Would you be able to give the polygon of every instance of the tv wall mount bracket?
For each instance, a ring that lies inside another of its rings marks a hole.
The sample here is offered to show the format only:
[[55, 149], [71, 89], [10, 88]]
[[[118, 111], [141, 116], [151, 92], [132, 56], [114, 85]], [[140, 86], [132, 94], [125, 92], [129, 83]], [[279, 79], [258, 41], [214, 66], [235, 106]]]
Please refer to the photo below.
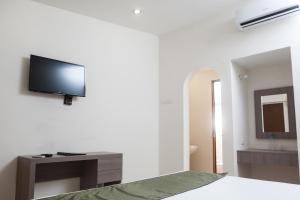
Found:
[[73, 96], [69, 95], [65, 95], [64, 98], [64, 104], [67, 105], [72, 105]]

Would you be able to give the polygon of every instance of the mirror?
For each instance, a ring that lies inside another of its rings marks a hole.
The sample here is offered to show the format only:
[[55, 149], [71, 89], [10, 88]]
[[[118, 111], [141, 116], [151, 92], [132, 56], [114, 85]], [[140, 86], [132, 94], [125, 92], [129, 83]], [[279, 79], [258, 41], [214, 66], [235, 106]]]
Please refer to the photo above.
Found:
[[261, 100], [262, 120], [262, 128], [263, 132], [289, 132], [288, 116], [287, 95], [288, 94], [279, 94], [277, 95], [271, 95], [261, 96]]
[[258, 90], [254, 92], [255, 98], [255, 106], [256, 128], [256, 134], [257, 138], [262, 138], [266, 139], [271, 138], [294, 139], [296, 138], [296, 130], [295, 117], [294, 102], [293, 87], [286, 87], [284, 88], [278, 88], [263, 90]]

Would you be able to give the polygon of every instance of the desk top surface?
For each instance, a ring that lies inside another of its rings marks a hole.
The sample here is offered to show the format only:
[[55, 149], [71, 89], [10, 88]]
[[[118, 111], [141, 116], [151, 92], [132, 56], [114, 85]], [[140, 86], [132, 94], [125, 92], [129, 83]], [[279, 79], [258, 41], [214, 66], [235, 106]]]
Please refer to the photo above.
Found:
[[122, 153], [104, 152], [85, 152], [86, 155], [79, 155], [69, 156], [65, 156], [54, 154], [53, 153], [53, 157], [43, 158], [38, 158], [32, 157], [36, 155], [30, 155], [20, 156], [17, 158], [24, 160], [25, 160], [36, 163], [36, 164], [43, 163], [62, 162], [75, 161], [92, 160], [96, 160], [100, 158], [111, 158], [115, 157], [118, 158], [122, 157]]

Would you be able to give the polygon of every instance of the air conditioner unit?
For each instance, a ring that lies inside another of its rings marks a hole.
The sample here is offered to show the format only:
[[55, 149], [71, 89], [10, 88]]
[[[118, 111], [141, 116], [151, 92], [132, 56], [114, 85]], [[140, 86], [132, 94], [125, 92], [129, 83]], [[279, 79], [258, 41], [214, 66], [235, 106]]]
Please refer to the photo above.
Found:
[[245, 5], [237, 11], [236, 17], [236, 21], [238, 26], [240, 30], [244, 30], [252, 27], [257, 25], [269, 22], [289, 16], [293, 14], [299, 13], [300, 10], [299, 5], [300, 5], [298, 0], [252, 0], [250, 3]]

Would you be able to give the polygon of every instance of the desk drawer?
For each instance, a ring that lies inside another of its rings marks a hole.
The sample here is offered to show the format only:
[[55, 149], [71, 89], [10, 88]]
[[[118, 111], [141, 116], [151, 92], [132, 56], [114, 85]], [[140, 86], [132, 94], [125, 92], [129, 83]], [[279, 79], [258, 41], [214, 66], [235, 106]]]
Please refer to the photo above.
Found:
[[122, 170], [120, 169], [118, 170], [112, 170], [102, 171], [98, 171], [98, 184], [113, 182], [117, 181], [121, 181], [122, 179]]
[[122, 168], [122, 157], [109, 157], [105, 158], [100, 158], [98, 162], [98, 171], [116, 170], [121, 170]]

